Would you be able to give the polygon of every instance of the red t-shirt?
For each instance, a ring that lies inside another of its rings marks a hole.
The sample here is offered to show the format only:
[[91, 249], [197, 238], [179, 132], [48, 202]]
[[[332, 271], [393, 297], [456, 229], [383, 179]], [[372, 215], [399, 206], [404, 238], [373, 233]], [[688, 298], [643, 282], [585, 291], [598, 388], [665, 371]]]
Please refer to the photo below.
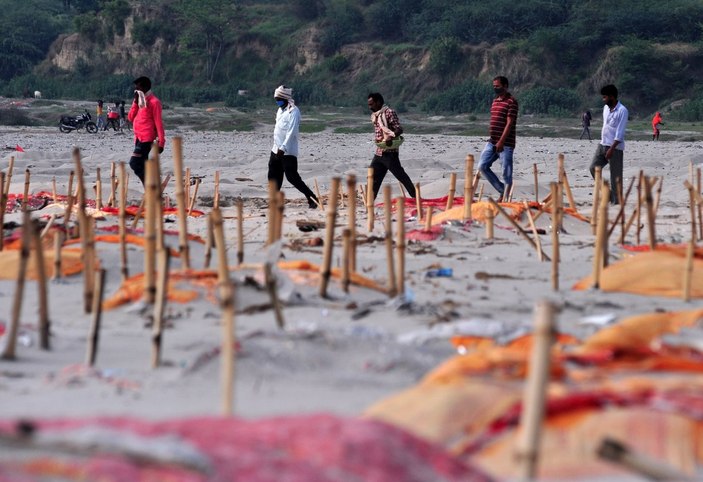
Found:
[[153, 93], [149, 92], [145, 96], [147, 105], [143, 108], [139, 108], [137, 102], [133, 102], [128, 115], [128, 120], [133, 123], [133, 128], [135, 139], [141, 142], [153, 142], [158, 136], [158, 145], [163, 148], [165, 144], [165, 135], [162, 118], [162, 105], [159, 99]]
[[518, 112], [518, 102], [509, 92], [494, 99], [491, 108], [490, 131], [490, 142], [496, 144], [500, 139], [507, 123], [508, 118], [512, 119], [512, 124], [505, 141], [504, 146], [514, 148], [516, 143], [516, 124]]

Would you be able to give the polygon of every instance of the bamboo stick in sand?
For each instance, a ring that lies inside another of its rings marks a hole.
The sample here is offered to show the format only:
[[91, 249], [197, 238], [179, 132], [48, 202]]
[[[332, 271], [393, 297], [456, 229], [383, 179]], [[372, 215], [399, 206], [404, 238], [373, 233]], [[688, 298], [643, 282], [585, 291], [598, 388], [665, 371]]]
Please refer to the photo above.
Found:
[[[340, 183], [340, 178], [332, 177], [326, 224], [326, 230], [324, 243], [323, 260], [321, 267], [321, 276], [319, 293], [322, 298], [327, 297], [327, 289], [329, 281], [331, 267], [335, 227], [337, 212], [337, 202]], [[371, 210], [374, 209], [372, 205]]]
[[385, 227], [385, 241], [388, 272], [388, 293], [391, 298], [397, 295], [397, 285], [395, 275], [395, 270], [393, 248], [392, 217], [392, 212], [391, 187], [387, 184], [383, 189], [384, 201]]
[[16, 357], [16, 345], [20, 322], [20, 317], [24, 291], [26, 276], [26, 271], [30, 253], [30, 245], [31, 241], [30, 230], [30, 216], [28, 211], [24, 211], [23, 216], [21, 247], [16, 290], [14, 295], [9, 328], [5, 334], [6, 340], [4, 348], [0, 358], [7, 360], [14, 360]]

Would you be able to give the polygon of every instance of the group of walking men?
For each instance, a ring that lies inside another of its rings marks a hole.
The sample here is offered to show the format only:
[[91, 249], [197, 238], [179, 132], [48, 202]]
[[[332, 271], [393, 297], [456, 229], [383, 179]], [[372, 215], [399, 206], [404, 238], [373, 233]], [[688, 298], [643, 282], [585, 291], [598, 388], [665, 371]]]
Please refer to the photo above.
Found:
[[[498, 193], [498, 199], [506, 199], [513, 182], [513, 157], [516, 144], [516, 131], [518, 112], [518, 100], [508, 91], [509, 81], [505, 76], [496, 76], [492, 82], [494, 97], [490, 112], [489, 137], [480, 156], [478, 167], [482, 175]], [[310, 208], [318, 207], [319, 200], [298, 174], [299, 134], [301, 115], [295, 103], [292, 88], [282, 85], [274, 89], [273, 98], [278, 107], [273, 135], [273, 143], [268, 162], [268, 179], [275, 181], [277, 188], [281, 189], [284, 177], [306, 197]], [[399, 150], [404, 140], [402, 127], [397, 112], [386, 104], [382, 95], [375, 92], [369, 94], [367, 100], [374, 131], [375, 152], [370, 165], [373, 169], [373, 196], [376, 197], [386, 174], [389, 170], [406, 189], [409, 196], [415, 198], [415, 186], [400, 162]], [[596, 167], [610, 166], [611, 203], [618, 204], [622, 189], [624, 140], [628, 119], [628, 111], [618, 100], [618, 89], [611, 84], [603, 87], [600, 92], [604, 103], [601, 139], [590, 166], [591, 175], [595, 176]], [[127, 119], [132, 122], [135, 140], [130, 166], [140, 180], [144, 183], [144, 165], [153, 143], [157, 142], [159, 152], [163, 151], [165, 144], [165, 135], [162, 118], [162, 104], [151, 90], [151, 80], [147, 77], [140, 77], [134, 81], [134, 97]], [[500, 160], [502, 180], [493, 171], [491, 167], [496, 160]]]

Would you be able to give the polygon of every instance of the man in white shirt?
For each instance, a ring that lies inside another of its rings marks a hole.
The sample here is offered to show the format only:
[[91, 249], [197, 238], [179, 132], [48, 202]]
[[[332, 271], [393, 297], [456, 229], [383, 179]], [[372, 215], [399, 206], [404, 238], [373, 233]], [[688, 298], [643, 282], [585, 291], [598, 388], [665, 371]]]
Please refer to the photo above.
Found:
[[310, 208], [316, 208], [318, 200], [316, 196], [304, 182], [300, 176], [297, 169], [298, 143], [299, 126], [301, 117], [300, 112], [294, 102], [291, 88], [281, 85], [274, 91], [274, 98], [279, 108], [277, 112], [273, 137], [274, 141], [268, 165], [268, 179], [276, 181], [278, 190], [281, 189], [284, 175], [293, 186], [306, 196]]
[[601, 139], [590, 166], [590, 174], [595, 177], [595, 167], [610, 165], [610, 204], [619, 204], [619, 198], [622, 194], [623, 174], [623, 153], [625, 145], [624, 139], [628, 118], [628, 109], [618, 101], [618, 89], [610, 83], [601, 89], [601, 93], [604, 104], [603, 113], [603, 124], [601, 132]]

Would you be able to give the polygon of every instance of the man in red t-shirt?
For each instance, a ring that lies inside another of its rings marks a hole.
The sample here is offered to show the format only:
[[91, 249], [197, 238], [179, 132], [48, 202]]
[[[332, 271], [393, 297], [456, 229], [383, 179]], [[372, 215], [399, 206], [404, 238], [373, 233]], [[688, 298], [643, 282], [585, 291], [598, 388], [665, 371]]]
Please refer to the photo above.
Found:
[[[492, 103], [489, 133], [490, 137], [481, 155], [479, 162], [479, 168], [482, 174], [500, 194], [500, 199], [505, 199], [509, 193], [510, 188], [512, 184], [513, 156], [516, 140], [516, 126], [518, 111], [518, 102], [507, 90], [509, 83], [507, 78], [503, 76], [498, 76], [493, 79], [493, 89], [496, 95]], [[491, 169], [491, 165], [500, 158], [502, 166], [503, 183]]]
[[165, 144], [165, 134], [162, 119], [162, 103], [151, 91], [151, 80], [147, 77], [140, 77], [133, 81], [135, 90], [133, 103], [128, 114], [128, 120], [133, 123], [133, 129], [135, 140], [135, 146], [129, 165], [144, 185], [145, 162], [149, 155], [153, 143], [157, 140], [159, 153], [163, 152]]

